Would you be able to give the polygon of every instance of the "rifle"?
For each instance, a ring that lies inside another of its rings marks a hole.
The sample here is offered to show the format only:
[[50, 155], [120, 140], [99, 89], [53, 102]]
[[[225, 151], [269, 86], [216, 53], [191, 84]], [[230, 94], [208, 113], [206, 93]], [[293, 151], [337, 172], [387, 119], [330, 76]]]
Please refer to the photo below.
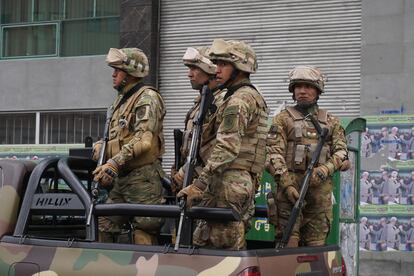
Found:
[[309, 185], [313, 170], [319, 159], [321, 152], [323, 146], [327, 137], [328, 129], [324, 128], [322, 129], [317, 121], [311, 116], [310, 117], [312, 122], [315, 126], [319, 133], [319, 140], [315, 151], [312, 156], [310, 163], [308, 164], [302, 184], [298, 200], [296, 201], [294, 206], [292, 209], [288, 222], [287, 226], [283, 233], [282, 239], [276, 244], [276, 248], [284, 248], [288, 242], [300, 211], [302, 208], [303, 204]]
[[[193, 127], [192, 138], [190, 146], [190, 150], [184, 165], [186, 169], [184, 174], [183, 189], [192, 183], [194, 170], [197, 164], [198, 160], [198, 152], [199, 148], [203, 122], [207, 112], [214, 99], [214, 95], [210, 90], [207, 85], [204, 85], [201, 92], [201, 98], [199, 111], [196, 117], [193, 122]], [[186, 215], [186, 198], [181, 198], [179, 201], [180, 212], [180, 216], [175, 244], [174, 249], [176, 252], [179, 248], [182, 234], [184, 237], [182, 242], [186, 245], [191, 245], [192, 235], [192, 222], [190, 218]]]
[[[91, 221], [93, 206], [98, 203], [102, 203], [106, 200], [108, 193], [106, 189], [103, 189], [97, 181], [93, 181], [92, 184], [92, 188], [91, 193], [93, 198], [88, 215], [87, 220], [87, 226], [89, 226]], [[109, 132], [110, 124], [112, 117], [113, 113], [113, 109], [112, 106], [107, 109], [105, 125], [104, 129], [103, 142], [100, 150], [98, 162], [97, 160], [97, 167], [98, 167], [104, 164], [106, 160], [105, 159], [105, 155], [109, 138]]]
[[181, 148], [183, 141], [183, 132], [179, 129], [177, 128], [173, 130], [174, 142], [174, 151], [175, 157], [174, 162], [175, 168], [178, 172], [178, 170], [181, 166]]

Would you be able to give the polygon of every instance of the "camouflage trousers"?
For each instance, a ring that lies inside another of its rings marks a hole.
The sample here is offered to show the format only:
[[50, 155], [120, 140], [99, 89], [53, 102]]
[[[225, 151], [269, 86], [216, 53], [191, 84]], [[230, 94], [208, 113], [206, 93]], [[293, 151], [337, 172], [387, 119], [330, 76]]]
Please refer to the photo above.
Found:
[[202, 220], [198, 221], [196, 228], [193, 235], [193, 244], [204, 247], [219, 248], [234, 250], [240, 250], [246, 248], [245, 234], [248, 230], [250, 226], [250, 221], [254, 213], [254, 188], [255, 184], [250, 172], [243, 170], [227, 170], [222, 174], [213, 176], [212, 179], [203, 195], [203, 198], [199, 206], [210, 207], [232, 208], [241, 215], [242, 221], [221, 223], [213, 222], [207, 222]]
[[[332, 181], [330, 178], [318, 186], [310, 186], [307, 193], [304, 204], [293, 228], [291, 237], [297, 239], [305, 245], [320, 244], [324, 244], [331, 228], [332, 220]], [[287, 225], [293, 205], [288, 199], [284, 190], [278, 189], [276, 196], [277, 215], [278, 219], [275, 229], [276, 240], [281, 239], [285, 228]], [[298, 173], [289, 173], [295, 180], [297, 184], [296, 188], [300, 191], [299, 183], [302, 183], [303, 175]]]
[[[161, 204], [163, 200], [161, 179], [164, 175], [160, 162], [158, 160], [152, 164], [141, 167], [133, 170], [125, 176], [116, 178], [114, 182], [113, 188], [110, 192], [106, 203], [125, 203], [148, 204]], [[102, 232], [114, 235], [121, 234], [122, 226], [130, 222], [132, 223], [133, 229], [143, 231], [150, 235], [154, 235], [158, 233], [164, 221], [162, 218], [144, 217], [137, 217], [129, 218], [125, 216], [112, 216], [108, 217], [99, 217], [99, 231]], [[102, 235], [101, 236], [107, 237], [110, 235]]]

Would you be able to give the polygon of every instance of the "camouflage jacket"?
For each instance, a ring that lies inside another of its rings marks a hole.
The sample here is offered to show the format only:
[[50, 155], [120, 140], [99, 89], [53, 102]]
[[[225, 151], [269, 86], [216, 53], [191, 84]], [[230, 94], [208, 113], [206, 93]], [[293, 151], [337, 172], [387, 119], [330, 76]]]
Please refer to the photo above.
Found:
[[[183, 135], [183, 143], [181, 149], [182, 164], [184, 162], [186, 157], [188, 156], [191, 144], [193, 128], [193, 122], [199, 111], [200, 105], [201, 95], [198, 95], [194, 100], [194, 105], [190, 109], [187, 114], [185, 120], [185, 129]], [[215, 113], [221, 105], [225, 94], [225, 90], [215, 89], [213, 92], [214, 96], [214, 100], [207, 113], [204, 119], [203, 124], [203, 128], [202, 132], [212, 119]], [[199, 155], [202, 160], [206, 160], [209, 156], [209, 151], [200, 151]]]
[[[307, 165], [311, 158], [312, 152], [316, 147], [318, 140], [318, 135], [316, 130], [311, 121], [303, 118], [294, 118], [287, 108], [283, 110], [273, 118], [272, 123], [267, 140], [267, 159], [266, 166], [269, 172], [276, 178], [280, 177], [284, 172], [289, 171], [303, 173], [306, 169]], [[328, 136], [321, 153], [319, 163], [327, 166], [329, 170], [329, 175], [340, 169], [344, 161], [348, 159], [347, 145], [344, 130], [337, 118], [316, 106], [308, 112], [317, 118], [322, 127], [328, 128]], [[303, 146], [303, 158], [304, 162], [302, 162], [302, 157], [298, 158], [297, 154], [300, 154], [299, 146]], [[279, 184], [284, 188], [282, 183]]]
[[[211, 152], [200, 175], [199, 180], [207, 186], [210, 182], [213, 174], [219, 174], [223, 172], [227, 169], [243, 169], [258, 174], [263, 170], [265, 158], [265, 145], [267, 130], [267, 122], [268, 110], [266, 104], [260, 92], [251, 87], [250, 80], [245, 79], [232, 87], [238, 87], [234, 92], [231, 86], [228, 88], [222, 104], [218, 109], [214, 117], [203, 130], [201, 151], [208, 146]], [[215, 142], [209, 145], [209, 141]]]
[[[111, 158], [122, 168], [128, 170], [152, 163], [157, 159], [161, 157], [164, 152], [163, 120], [166, 113], [163, 100], [160, 95], [154, 88], [147, 86], [143, 86], [115, 111], [111, 119], [108, 146], [109, 150], [107, 158]], [[116, 107], [126, 93], [138, 83], [132, 83], [124, 88], [112, 105], [112, 108]]]

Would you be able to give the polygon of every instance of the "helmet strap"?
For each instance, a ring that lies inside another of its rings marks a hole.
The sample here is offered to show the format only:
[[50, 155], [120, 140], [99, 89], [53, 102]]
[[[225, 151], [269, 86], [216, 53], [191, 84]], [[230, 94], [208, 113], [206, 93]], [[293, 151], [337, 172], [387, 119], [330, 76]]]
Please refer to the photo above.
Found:
[[233, 82], [237, 77], [240, 71], [233, 65], [233, 70], [231, 75], [229, 79], [223, 84], [219, 86], [219, 89], [223, 89], [229, 86], [229, 84]]
[[125, 87], [127, 84], [127, 80], [128, 76], [127, 74], [121, 82], [119, 86], [117, 88], [116, 86], [116, 90], [119, 92], [123, 92], [122, 91]]
[[319, 96], [314, 100], [316, 101], [310, 102], [297, 102], [298, 109], [299, 108], [303, 110], [306, 110], [316, 105], [317, 105], [317, 103]]

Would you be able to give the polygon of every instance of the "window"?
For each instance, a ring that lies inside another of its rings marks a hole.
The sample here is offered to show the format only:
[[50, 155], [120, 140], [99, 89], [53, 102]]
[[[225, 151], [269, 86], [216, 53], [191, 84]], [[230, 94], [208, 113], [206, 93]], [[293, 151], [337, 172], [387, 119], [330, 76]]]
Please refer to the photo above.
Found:
[[83, 143], [86, 136], [92, 137], [93, 141], [97, 141], [103, 134], [103, 129], [105, 122], [106, 113], [103, 110], [98, 112], [61, 112], [41, 113], [40, 118], [40, 144], [68, 144]]
[[5, 57], [39, 56], [56, 55], [57, 51], [56, 38], [57, 24], [50, 24], [46, 25], [15, 26], [3, 27], [3, 51], [2, 56]]
[[118, 1], [106, 0], [96, 0], [96, 16], [118, 16], [120, 13], [120, 6]]
[[7, 23], [16, 23], [27, 22], [31, 21], [32, 7], [31, 2], [33, 1], [29, 0], [1, 0], [1, 12], [2, 10], [1, 18], [1, 22], [2, 24]]
[[101, 19], [64, 21], [62, 23], [62, 29], [61, 56], [74, 56], [98, 54], [102, 54], [107, 53], [109, 46], [116, 47], [119, 43], [119, 18], [99, 18]]
[[82, 18], [93, 17], [94, 15], [94, 0], [66, 0], [65, 3], [65, 18], [67, 19]]
[[37, 0], [33, 1], [33, 21], [50, 21], [62, 19], [63, 4], [62, 1], [54, 0]]
[[1, 58], [13, 58], [55, 56], [75, 56], [105, 54], [110, 47], [119, 47], [119, 24], [120, 4], [119, 0], [0, 0], [1, 36]]
[[35, 113], [31, 114], [5, 114], [0, 115], [0, 129], [3, 131], [0, 131], [0, 144], [35, 144], [35, 132], [36, 124]]

